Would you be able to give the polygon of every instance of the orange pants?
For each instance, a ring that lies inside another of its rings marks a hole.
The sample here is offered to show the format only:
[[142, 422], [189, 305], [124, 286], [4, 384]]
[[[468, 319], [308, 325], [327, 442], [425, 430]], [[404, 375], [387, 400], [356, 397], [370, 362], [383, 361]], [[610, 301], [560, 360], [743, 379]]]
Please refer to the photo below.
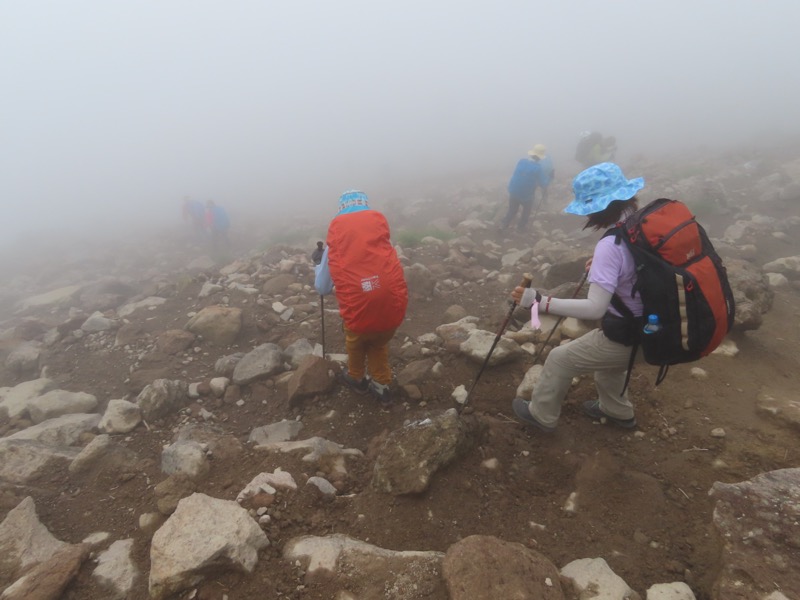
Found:
[[392, 372], [388, 361], [389, 351], [389, 343], [396, 330], [358, 334], [349, 330], [344, 328], [346, 348], [348, 356], [348, 371], [350, 376], [359, 381], [365, 377], [367, 364], [372, 378], [378, 383], [386, 385], [390, 384], [392, 379]]

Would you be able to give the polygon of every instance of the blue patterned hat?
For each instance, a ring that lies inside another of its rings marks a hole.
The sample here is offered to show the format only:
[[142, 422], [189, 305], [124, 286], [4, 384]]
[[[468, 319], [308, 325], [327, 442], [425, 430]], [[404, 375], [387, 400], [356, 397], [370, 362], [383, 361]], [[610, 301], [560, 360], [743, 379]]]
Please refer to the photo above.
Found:
[[369, 208], [368, 201], [368, 197], [362, 192], [358, 190], [346, 190], [340, 197], [338, 203], [338, 210], [337, 214], [343, 214]]
[[567, 213], [584, 216], [602, 211], [612, 202], [618, 200], [628, 200], [644, 187], [644, 181], [642, 177], [629, 180], [625, 178], [619, 166], [613, 163], [605, 162], [588, 168], [577, 175], [573, 181], [573, 190], [576, 198], [563, 210]]

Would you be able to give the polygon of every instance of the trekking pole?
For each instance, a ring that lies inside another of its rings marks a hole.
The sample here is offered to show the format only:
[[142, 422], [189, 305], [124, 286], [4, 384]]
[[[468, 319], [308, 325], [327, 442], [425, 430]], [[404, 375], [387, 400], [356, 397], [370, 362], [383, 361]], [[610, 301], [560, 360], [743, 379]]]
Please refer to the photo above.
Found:
[[[534, 356], [533, 361], [534, 365], [544, 350], [557, 329], [565, 317], [560, 316], [551, 330], [547, 337]], [[584, 272], [571, 298], [576, 298], [583, 286], [587, 278], [587, 273]]]
[[[467, 406], [470, 396], [486, 367], [502, 335], [509, 323], [518, 304], [512, 300], [510, 308], [505, 319], [501, 325], [486, 357], [459, 410], [460, 412]], [[532, 285], [532, 275], [526, 273], [518, 286], [528, 288]]]

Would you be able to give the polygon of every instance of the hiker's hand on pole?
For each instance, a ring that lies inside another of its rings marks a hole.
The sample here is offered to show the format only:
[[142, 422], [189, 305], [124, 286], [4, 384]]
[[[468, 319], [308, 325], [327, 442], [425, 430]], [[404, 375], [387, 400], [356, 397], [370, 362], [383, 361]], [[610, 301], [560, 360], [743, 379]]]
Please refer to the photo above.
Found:
[[[521, 282], [511, 293], [511, 297], [514, 303], [515, 303], [520, 305], [527, 290], [531, 290], [532, 276], [528, 274], [525, 274]], [[535, 290], [533, 290], [533, 295], [529, 296], [531, 299], [526, 308], [530, 307], [536, 294]]]
[[593, 257], [591, 257], [586, 261], [585, 266], [585, 272], [588, 273], [591, 267], [593, 261]]
[[536, 290], [530, 287], [517, 286], [511, 294], [512, 299], [520, 306], [523, 308], [530, 308], [537, 296]]

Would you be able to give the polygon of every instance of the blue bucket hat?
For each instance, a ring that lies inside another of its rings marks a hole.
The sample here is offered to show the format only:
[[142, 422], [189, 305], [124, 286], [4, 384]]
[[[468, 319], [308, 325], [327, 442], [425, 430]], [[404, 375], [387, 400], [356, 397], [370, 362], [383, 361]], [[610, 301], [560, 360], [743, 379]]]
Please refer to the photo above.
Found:
[[369, 208], [368, 201], [368, 197], [362, 192], [358, 190], [346, 190], [340, 197], [338, 203], [338, 210], [337, 214], [344, 214], [364, 210]]
[[563, 210], [567, 213], [584, 216], [602, 211], [612, 202], [618, 200], [628, 200], [644, 187], [644, 181], [642, 177], [629, 180], [625, 178], [619, 166], [613, 163], [605, 162], [588, 168], [577, 175], [573, 181], [573, 190], [576, 198]]

